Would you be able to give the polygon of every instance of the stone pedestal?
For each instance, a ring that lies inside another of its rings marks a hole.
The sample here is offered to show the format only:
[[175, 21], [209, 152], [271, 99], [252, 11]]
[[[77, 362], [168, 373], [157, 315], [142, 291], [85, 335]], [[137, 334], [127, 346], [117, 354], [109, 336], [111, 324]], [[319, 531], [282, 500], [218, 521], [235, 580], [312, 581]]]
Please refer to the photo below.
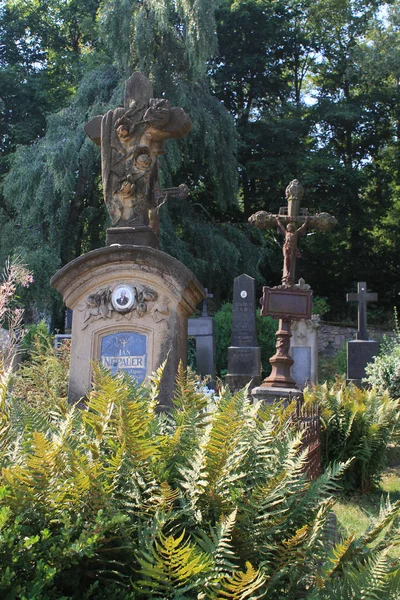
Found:
[[253, 400], [258, 401], [262, 401], [268, 404], [272, 404], [281, 400], [285, 400], [285, 404], [288, 404], [297, 398], [303, 399], [302, 391], [294, 387], [292, 388], [269, 387], [265, 385], [261, 385], [261, 386], [254, 388], [251, 393]]
[[360, 385], [362, 380], [366, 376], [365, 369], [367, 364], [373, 361], [374, 357], [378, 355], [379, 351], [379, 342], [372, 340], [353, 340], [348, 342], [347, 349], [347, 380], [352, 382], [356, 385]]
[[309, 384], [316, 384], [318, 379], [318, 330], [320, 322], [319, 318], [303, 319], [293, 322], [291, 328], [292, 337], [290, 343], [290, 353], [294, 361], [291, 372], [291, 374], [296, 383], [297, 388], [302, 389]]
[[141, 382], [167, 359], [159, 395], [159, 404], [167, 408], [171, 403], [176, 373], [180, 359], [186, 364], [188, 318], [195, 310], [197, 305], [205, 296], [204, 290], [192, 273], [176, 259], [154, 248], [129, 245], [116, 245], [92, 251], [74, 260], [64, 267], [52, 278], [51, 283], [62, 295], [66, 305], [73, 313], [69, 399], [74, 402], [85, 396], [91, 385], [92, 375], [91, 361], [100, 362], [114, 373], [119, 370], [123, 370]]
[[159, 245], [158, 238], [150, 227], [143, 225], [145, 226], [127, 227], [112, 227], [107, 229], [106, 234], [106, 240], [107, 246], [118, 244], [121, 245], [127, 245], [125, 244], [140, 246], [146, 246], [158, 249]]
[[259, 346], [252, 347], [230, 346], [228, 349], [228, 358], [229, 372], [225, 378], [225, 382], [233, 392], [241, 389], [251, 381], [251, 387], [261, 384], [261, 350]]

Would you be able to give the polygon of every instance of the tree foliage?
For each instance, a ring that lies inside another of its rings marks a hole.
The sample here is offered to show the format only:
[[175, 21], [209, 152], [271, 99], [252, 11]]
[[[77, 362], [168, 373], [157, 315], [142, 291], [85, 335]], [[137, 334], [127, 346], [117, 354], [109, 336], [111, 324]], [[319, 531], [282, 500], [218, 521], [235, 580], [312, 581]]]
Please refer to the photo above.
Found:
[[148, 0], [34, 1], [12, 0], [0, 10], [0, 80], [3, 90], [1, 107], [0, 175], [3, 181], [0, 197], [1, 256], [21, 251], [22, 239], [26, 258], [40, 284], [29, 299], [56, 315], [59, 306], [46, 284], [51, 275], [74, 256], [103, 244], [106, 219], [100, 186], [98, 150], [85, 139], [81, 128], [89, 118], [121, 103], [124, 80], [137, 68], [153, 81], [155, 93], [190, 112], [195, 128], [183, 141], [169, 141], [167, 155], [161, 162], [161, 186], [187, 182], [192, 193], [184, 203], [172, 199], [162, 211], [161, 247], [187, 264], [220, 301], [230, 300], [233, 278], [245, 271], [256, 278], [258, 285], [279, 283], [281, 267], [280, 242], [272, 232], [256, 233], [246, 225], [248, 215], [260, 209], [275, 211], [284, 203], [284, 189], [291, 178], [301, 178], [306, 190], [304, 204], [312, 211], [329, 211], [339, 219], [334, 231], [309, 235], [302, 241], [304, 258], [298, 269], [318, 295], [328, 297], [332, 316], [348, 315], [343, 296], [359, 280], [368, 280], [371, 287], [382, 290], [380, 299], [386, 307], [394, 303], [400, 290], [398, 254], [399, 124], [399, 1], [324, 0], [316, 3], [309, 0], [262, 2], [258, 0]]

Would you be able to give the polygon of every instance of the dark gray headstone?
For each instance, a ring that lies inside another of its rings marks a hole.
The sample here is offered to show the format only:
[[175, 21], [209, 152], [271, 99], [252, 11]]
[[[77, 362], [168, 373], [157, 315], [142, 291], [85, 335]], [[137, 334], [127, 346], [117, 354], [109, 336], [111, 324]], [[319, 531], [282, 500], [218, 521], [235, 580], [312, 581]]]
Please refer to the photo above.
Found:
[[228, 373], [226, 377], [226, 384], [234, 391], [240, 389], [252, 380], [252, 388], [261, 383], [261, 352], [257, 342], [256, 325], [256, 313], [255, 282], [253, 278], [244, 274], [234, 279], [232, 327], [231, 345], [228, 349]]
[[246, 346], [251, 347], [257, 346], [256, 326], [255, 313], [256, 308], [255, 301], [255, 282], [253, 278], [245, 274], [234, 279], [233, 302], [232, 331], [231, 346], [240, 347]]
[[216, 365], [215, 360], [214, 319], [208, 316], [203, 316], [198, 318], [188, 320], [188, 336], [195, 338], [196, 346], [196, 371], [203, 377], [210, 376], [212, 380], [207, 384], [211, 389], [215, 388]]
[[353, 340], [348, 342], [347, 349], [347, 379], [352, 380], [356, 383], [361, 383], [361, 380], [366, 377], [365, 368], [368, 363], [372, 362], [374, 357], [378, 355], [379, 351], [379, 342], [372, 340]]

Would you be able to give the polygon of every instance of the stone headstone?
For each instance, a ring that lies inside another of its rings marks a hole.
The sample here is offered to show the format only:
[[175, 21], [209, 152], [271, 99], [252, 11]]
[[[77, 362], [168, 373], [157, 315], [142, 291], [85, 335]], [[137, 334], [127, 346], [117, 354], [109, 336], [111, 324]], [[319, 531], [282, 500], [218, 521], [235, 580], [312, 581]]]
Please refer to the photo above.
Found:
[[171, 404], [177, 369], [180, 361], [185, 362], [187, 354], [187, 339], [188, 317], [195, 311], [197, 303], [205, 297], [204, 290], [190, 271], [181, 263], [172, 257], [154, 248], [129, 245], [116, 245], [89, 252], [67, 264], [52, 278], [51, 283], [62, 295], [66, 306], [73, 310], [69, 398], [73, 403], [86, 395], [91, 386], [92, 376], [92, 363], [99, 362], [114, 374], [118, 371], [124, 372], [140, 383], [166, 360], [159, 396], [159, 404], [164, 407]]
[[372, 362], [373, 358], [379, 353], [379, 342], [369, 339], [367, 327], [367, 301], [377, 302], [379, 296], [375, 293], [368, 293], [366, 282], [358, 282], [357, 287], [357, 293], [353, 293], [347, 294], [346, 299], [349, 302], [358, 302], [358, 330], [356, 336], [356, 340], [349, 341], [347, 347], [347, 380], [359, 385], [366, 376], [365, 369], [368, 363]]
[[188, 337], [195, 337], [196, 349], [196, 372], [203, 377], [210, 376], [210, 382], [207, 384], [210, 389], [215, 389], [216, 364], [215, 351], [214, 326], [214, 321], [212, 317], [206, 316], [202, 316], [194, 319], [189, 319], [188, 324]]
[[140, 383], [162, 364], [165, 364], [158, 398], [160, 406], [171, 406], [176, 375], [180, 360], [186, 365], [188, 319], [195, 311], [197, 303], [205, 297], [204, 289], [190, 271], [180, 262], [158, 249], [159, 210], [170, 195], [184, 199], [189, 191], [185, 184], [172, 188], [160, 189], [158, 179], [158, 157], [165, 152], [165, 142], [169, 139], [180, 139], [190, 132], [192, 125], [190, 118], [182, 108], [171, 106], [166, 98], [154, 98], [152, 84], [144, 75], [136, 72], [126, 81], [124, 104], [94, 118], [83, 127], [90, 140], [101, 147], [101, 164], [104, 200], [113, 225], [107, 231], [107, 247], [89, 252], [65, 265], [52, 279], [51, 283], [62, 295], [67, 308], [73, 311], [69, 392], [69, 399], [74, 402], [85, 396], [91, 387], [93, 363], [100, 362], [112, 372], [123, 371]]
[[291, 374], [296, 383], [297, 388], [302, 389], [309, 384], [316, 384], [318, 377], [318, 337], [319, 319], [304, 319], [294, 322], [291, 327], [292, 337], [290, 341], [290, 353], [294, 361], [291, 371]]
[[372, 340], [350, 340], [347, 345], [347, 380], [359, 385], [366, 376], [365, 369], [368, 363], [372, 362], [375, 356], [379, 355], [379, 342]]
[[253, 388], [261, 383], [261, 352], [257, 342], [256, 325], [256, 313], [255, 282], [253, 278], [244, 274], [234, 279], [232, 327], [231, 345], [228, 349], [228, 372], [225, 382], [234, 391], [240, 389], [251, 381]]

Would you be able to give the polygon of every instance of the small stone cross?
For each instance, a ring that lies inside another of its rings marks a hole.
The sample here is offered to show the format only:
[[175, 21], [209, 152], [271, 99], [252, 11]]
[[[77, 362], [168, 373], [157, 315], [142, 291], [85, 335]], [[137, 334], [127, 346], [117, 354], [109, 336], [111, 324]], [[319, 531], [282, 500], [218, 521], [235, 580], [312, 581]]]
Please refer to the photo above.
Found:
[[207, 287], [206, 289], [205, 287], [206, 297], [203, 301], [202, 312], [202, 317], [207, 317], [209, 316], [208, 311], [208, 299], [212, 299], [214, 295], [209, 293]]
[[378, 293], [367, 293], [367, 286], [366, 282], [358, 282], [358, 293], [348, 293], [346, 296], [346, 302], [358, 302], [358, 330], [356, 336], [356, 340], [369, 340], [369, 337], [367, 329], [367, 301], [376, 302], [378, 299]]

